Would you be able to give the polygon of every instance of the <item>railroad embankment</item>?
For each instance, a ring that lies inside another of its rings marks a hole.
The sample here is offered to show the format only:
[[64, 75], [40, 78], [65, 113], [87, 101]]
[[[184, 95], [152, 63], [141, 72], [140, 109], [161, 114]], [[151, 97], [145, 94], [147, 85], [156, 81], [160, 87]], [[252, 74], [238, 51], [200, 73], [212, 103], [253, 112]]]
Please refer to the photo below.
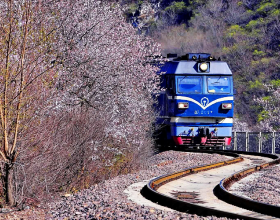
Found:
[[[188, 167], [221, 161], [228, 159], [224, 156], [215, 154], [195, 153], [168, 151], [156, 155], [150, 159], [148, 168], [137, 173], [123, 176], [119, 176], [111, 180], [105, 181], [88, 189], [71, 196], [62, 198], [61, 200], [50, 204], [50, 219], [131, 219], [205, 219], [205, 217], [200, 217], [196, 215], [192, 215], [175, 211], [160, 210], [153, 207], [137, 205], [137, 204], [129, 200], [127, 196], [124, 192], [129, 186], [135, 183], [140, 182], [181, 169]], [[214, 217], [210, 219], [220, 219], [215, 217]]]

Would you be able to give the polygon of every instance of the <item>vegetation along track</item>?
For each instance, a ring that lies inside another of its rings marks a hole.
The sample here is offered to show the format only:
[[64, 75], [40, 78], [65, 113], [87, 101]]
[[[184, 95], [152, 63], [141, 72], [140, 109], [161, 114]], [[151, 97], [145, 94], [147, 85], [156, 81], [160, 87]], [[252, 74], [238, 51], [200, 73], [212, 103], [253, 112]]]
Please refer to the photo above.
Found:
[[141, 194], [146, 198], [154, 202], [178, 211], [206, 216], [215, 215], [213, 216], [223, 217], [245, 219], [276, 219], [280, 217], [280, 207], [254, 201], [250, 199], [232, 194], [228, 190], [231, 185], [238, 180], [264, 168], [272, 165], [280, 163], [280, 158], [276, 155], [259, 153], [235, 151], [205, 150], [186, 149], [185, 151], [205, 153], [216, 153], [225, 155], [232, 159], [216, 163], [189, 168], [173, 173], [161, 176], [153, 179], [141, 190]]

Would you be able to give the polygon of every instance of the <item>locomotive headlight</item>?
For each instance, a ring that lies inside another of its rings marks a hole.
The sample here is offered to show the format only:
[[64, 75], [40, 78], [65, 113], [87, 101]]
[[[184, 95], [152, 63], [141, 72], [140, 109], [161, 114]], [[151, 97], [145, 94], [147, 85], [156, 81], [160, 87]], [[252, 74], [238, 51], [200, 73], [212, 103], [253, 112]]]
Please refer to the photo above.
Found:
[[181, 102], [179, 103], [178, 104], [178, 109], [185, 109], [189, 108], [189, 103], [187, 102]]
[[232, 109], [232, 103], [222, 103], [222, 109]]
[[208, 67], [207, 63], [201, 63], [199, 67], [199, 69], [203, 72], [205, 72], [208, 68]]

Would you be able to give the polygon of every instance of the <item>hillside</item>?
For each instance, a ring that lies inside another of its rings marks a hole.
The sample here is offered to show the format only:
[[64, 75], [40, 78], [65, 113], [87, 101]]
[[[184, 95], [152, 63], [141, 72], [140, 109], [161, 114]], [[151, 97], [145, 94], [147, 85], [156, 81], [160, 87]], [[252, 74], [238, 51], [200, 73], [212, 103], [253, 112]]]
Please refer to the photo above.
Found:
[[234, 73], [234, 77], [235, 87], [237, 91], [236, 98], [236, 106], [235, 117], [244, 122], [248, 123], [252, 130], [261, 130], [278, 131], [280, 128], [278, 113], [280, 77], [280, 65], [278, 65], [280, 45], [280, 26], [279, 22], [280, 14], [280, 0], [271, 1], [263, 0], [242, 1], [236, 0], [231, 1], [211, 0], [207, 1], [203, 0], [186, 1], [158, 1], [122, 1], [126, 6], [126, 18], [143, 34], [150, 35], [162, 45], [163, 49], [163, 54], [172, 53], [176, 53], [180, 55], [190, 52], [207, 52], [219, 57], [228, 62]]

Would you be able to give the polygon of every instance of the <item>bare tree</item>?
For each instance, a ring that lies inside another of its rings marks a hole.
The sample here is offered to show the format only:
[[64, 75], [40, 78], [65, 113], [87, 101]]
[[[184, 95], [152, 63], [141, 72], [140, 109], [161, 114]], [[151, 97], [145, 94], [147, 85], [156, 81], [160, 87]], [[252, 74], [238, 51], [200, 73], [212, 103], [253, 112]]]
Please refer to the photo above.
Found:
[[4, 164], [4, 176], [6, 200], [9, 205], [15, 205], [13, 186], [13, 172], [14, 164], [18, 156], [22, 149], [18, 143], [20, 140], [22, 132], [27, 129], [32, 120], [36, 120], [35, 113], [43, 107], [39, 104], [39, 100], [45, 100], [47, 105], [47, 98], [55, 76], [53, 69], [55, 65], [50, 63], [50, 59], [54, 56], [52, 45], [53, 41], [53, 37], [51, 23], [47, 25], [43, 22], [41, 14], [35, 12], [40, 6], [32, 1], [18, 1], [8, 0], [1, 3], [0, 15], [1, 19], [0, 27], [1, 35], [0, 40], [1, 44], [0, 79], [0, 116], [1, 124], [0, 128], [2, 145], [0, 151], [1, 157]]

